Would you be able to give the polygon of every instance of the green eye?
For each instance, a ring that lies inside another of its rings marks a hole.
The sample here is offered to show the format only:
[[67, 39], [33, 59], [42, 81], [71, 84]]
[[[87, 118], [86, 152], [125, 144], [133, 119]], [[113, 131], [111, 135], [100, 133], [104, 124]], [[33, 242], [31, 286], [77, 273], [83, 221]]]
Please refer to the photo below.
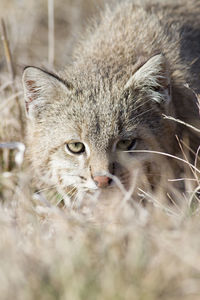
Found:
[[69, 142], [71, 143], [66, 143], [66, 146], [68, 150], [72, 153], [76, 154], [80, 154], [84, 152], [85, 151], [85, 147], [83, 143], [79, 142]]
[[130, 150], [135, 148], [137, 143], [137, 139], [130, 140], [128, 139], [123, 139], [125, 140], [120, 140], [117, 144], [116, 148], [119, 150], [124, 151]]

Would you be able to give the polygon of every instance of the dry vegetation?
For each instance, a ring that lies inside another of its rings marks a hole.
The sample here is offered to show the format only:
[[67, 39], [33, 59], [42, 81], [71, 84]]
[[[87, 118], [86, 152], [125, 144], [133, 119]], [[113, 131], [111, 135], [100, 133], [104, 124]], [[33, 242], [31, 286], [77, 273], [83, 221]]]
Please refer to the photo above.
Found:
[[[178, 200], [174, 205], [166, 204], [161, 195], [152, 195], [147, 191], [146, 198], [150, 204], [146, 207], [139, 206], [135, 201], [131, 206], [126, 196], [119, 202], [114, 199], [109, 203], [100, 204], [96, 202], [81, 209], [60, 208], [49, 201], [59, 202], [58, 195], [49, 195], [44, 192], [36, 193], [30, 170], [23, 158], [23, 144], [9, 142], [23, 142], [23, 127], [19, 118], [24, 119], [21, 74], [23, 66], [29, 64], [59, 68], [69, 61], [77, 35], [82, 31], [88, 18], [95, 13], [97, 3], [101, 6], [102, 0], [63, 0], [55, 1], [55, 42], [52, 38], [52, 27], [48, 31], [48, 1], [0, 0], [0, 14], [5, 20], [14, 69], [5, 61], [10, 58], [5, 53], [2, 41], [0, 45], [0, 142], [4, 149], [0, 149], [0, 288], [0, 299], [43, 299], [98, 300], [135, 299], [149, 300], [154, 299], [187, 300], [200, 299], [200, 241], [199, 237], [200, 227], [200, 205], [196, 193], [200, 184], [197, 175], [200, 171], [187, 173], [186, 186], [187, 194], [175, 193]], [[54, 41], [56, 45], [54, 55], [53, 46]]]

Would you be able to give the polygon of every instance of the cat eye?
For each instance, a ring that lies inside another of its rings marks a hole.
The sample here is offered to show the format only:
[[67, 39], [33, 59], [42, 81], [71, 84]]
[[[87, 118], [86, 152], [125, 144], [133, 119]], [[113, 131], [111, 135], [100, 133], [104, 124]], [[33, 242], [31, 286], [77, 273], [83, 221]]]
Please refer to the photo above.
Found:
[[123, 139], [125, 140], [120, 140], [117, 144], [116, 146], [117, 150], [125, 151], [130, 150], [135, 148], [137, 143], [137, 139], [129, 140], [131, 139]]
[[85, 151], [85, 147], [83, 143], [79, 142], [69, 142], [71, 143], [66, 143], [66, 147], [71, 153], [76, 154], [80, 154], [84, 152]]

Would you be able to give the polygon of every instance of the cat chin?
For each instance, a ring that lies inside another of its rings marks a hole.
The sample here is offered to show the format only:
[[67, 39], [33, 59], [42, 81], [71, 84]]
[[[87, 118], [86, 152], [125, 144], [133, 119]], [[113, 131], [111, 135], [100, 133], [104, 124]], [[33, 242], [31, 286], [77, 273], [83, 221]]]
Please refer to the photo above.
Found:
[[79, 190], [77, 189], [75, 193], [72, 195], [67, 194], [63, 189], [60, 189], [59, 192], [62, 197], [66, 207], [70, 208], [74, 208], [78, 209], [84, 207], [85, 205], [93, 207], [97, 206], [101, 203], [105, 205], [106, 205], [112, 202], [114, 204], [118, 201], [123, 200], [124, 196], [125, 196], [125, 192], [115, 185], [114, 186], [102, 189], [97, 187], [94, 189], [89, 189]]
[[123, 192], [116, 188], [110, 189], [112, 188], [107, 188], [103, 189], [98, 189], [95, 191], [85, 193], [84, 197], [82, 199], [80, 207], [88, 207], [93, 209], [91, 210], [95, 210], [98, 209], [103, 206], [107, 207], [111, 205], [113, 208], [118, 206], [119, 203], [124, 199], [124, 195]]

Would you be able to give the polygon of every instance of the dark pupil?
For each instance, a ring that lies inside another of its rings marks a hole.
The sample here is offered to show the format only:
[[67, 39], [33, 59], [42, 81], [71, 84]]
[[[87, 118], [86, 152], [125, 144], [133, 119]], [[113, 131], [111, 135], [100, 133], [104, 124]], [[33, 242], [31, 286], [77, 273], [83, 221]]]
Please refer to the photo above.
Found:
[[129, 140], [123, 140], [122, 143], [126, 148], [127, 146], [127, 150], [130, 150], [134, 145], [136, 141], [136, 139], [135, 139], [131, 141]]
[[76, 142], [67, 144], [66, 145], [69, 151], [71, 151], [73, 153], [77, 153], [77, 154], [81, 153], [85, 151], [85, 148], [83, 144], [79, 142]]
[[83, 144], [82, 144], [78, 142], [76, 143], [74, 143], [74, 147], [77, 151], [77, 153], [82, 152], [83, 152], [84, 148]]

